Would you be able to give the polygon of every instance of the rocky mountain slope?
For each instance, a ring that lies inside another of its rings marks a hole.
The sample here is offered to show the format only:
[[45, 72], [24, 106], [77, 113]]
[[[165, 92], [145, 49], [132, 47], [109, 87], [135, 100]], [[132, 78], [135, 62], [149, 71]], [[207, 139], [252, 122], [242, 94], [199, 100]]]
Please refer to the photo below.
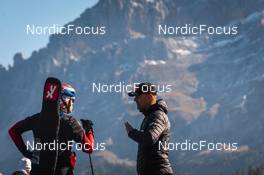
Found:
[[[139, 127], [141, 118], [135, 107], [124, 93], [100, 93], [92, 92], [92, 83], [114, 84], [119, 82], [128, 83], [146, 81], [161, 84], [172, 84], [172, 92], [159, 95], [167, 100], [170, 110], [169, 116], [172, 124], [172, 142], [188, 140], [197, 141], [201, 139], [210, 141], [239, 142], [239, 150], [235, 152], [186, 151], [171, 151], [171, 159], [175, 170], [181, 174], [211, 174], [230, 173], [250, 165], [255, 165], [263, 162], [264, 149], [262, 136], [263, 130], [263, 77], [264, 51], [262, 42], [264, 38], [264, 0], [249, 1], [243, 0], [228, 1], [206, 0], [185, 1], [181, 0], [101, 0], [93, 7], [88, 9], [73, 21], [68, 23], [80, 26], [106, 26], [106, 35], [52, 35], [46, 47], [32, 53], [30, 57], [25, 59], [20, 53], [14, 55], [14, 65], [7, 70], [0, 66], [0, 75], [1, 87], [0, 96], [2, 100], [0, 107], [1, 119], [0, 125], [1, 129], [0, 138], [2, 144], [0, 163], [0, 172], [9, 173], [16, 167], [14, 163], [20, 156], [8, 137], [7, 133], [8, 127], [16, 121], [40, 110], [43, 83], [47, 76], [58, 76], [61, 80], [71, 83], [78, 92], [74, 115], [78, 118], [87, 117], [94, 121], [97, 142], [106, 142], [107, 151], [99, 151], [94, 153], [95, 168], [98, 174], [135, 174], [136, 144], [127, 138], [123, 125], [123, 120], [129, 120], [135, 126]], [[213, 26], [238, 26], [238, 34], [233, 36], [201, 35], [180, 36], [176, 35], [158, 35], [158, 25], [165, 25], [178, 26], [188, 24], [194, 25], [205, 24]], [[79, 159], [77, 169], [78, 174], [84, 174], [89, 171], [87, 156], [78, 153]]]

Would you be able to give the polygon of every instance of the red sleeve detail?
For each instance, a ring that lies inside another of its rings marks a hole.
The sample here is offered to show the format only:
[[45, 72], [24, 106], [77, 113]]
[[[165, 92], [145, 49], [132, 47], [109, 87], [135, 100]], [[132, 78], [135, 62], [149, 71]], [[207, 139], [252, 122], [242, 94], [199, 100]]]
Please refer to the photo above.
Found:
[[82, 142], [83, 146], [83, 151], [88, 153], [91, 154], [93, 152], [94, 148], [94, 137], [92, 132], [90, 130], [86, 135], [84, 131], [83, 134], [83, 144]]
[[26, 146], [21, 135], [22, 134], [21, 130], [22, 130], [23, 121], [19, 121], [21, 122], [18, 122], [13, 126], [8, 130], [10, 131], [8, 131], [10, 136], [17, 147], [22, 153], [25, 151], [26, 151]]
[[76, 160], [76, 156], [75, 152], [72, 152], [70, 156], [70, 163], [73, 170], [75, 167]]

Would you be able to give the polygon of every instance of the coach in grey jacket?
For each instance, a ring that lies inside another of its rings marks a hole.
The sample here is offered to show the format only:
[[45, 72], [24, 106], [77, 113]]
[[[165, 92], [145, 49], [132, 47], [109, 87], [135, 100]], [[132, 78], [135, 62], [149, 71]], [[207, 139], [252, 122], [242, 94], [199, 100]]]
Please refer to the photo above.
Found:
[[170, 127], [170, 123], [167, 116], [167, 112], [168, 108], [164, 100], [157, 100], [157, 92], [155, 86], [149, 83], [141, 83], [136, 87], [134, 92], [127, 93], [129, 96], [134, 97], [134, 101], [136, 102], [138, 110], [144, 114], [144, 119], [141, 125], [140, 130], [134, 129], [128, 122], [124, 123], [129, 137], [138, 143], [137, 168], [138, 175], [169, 175], [173, 174], [172, 168], [168, 158], [168, 151], [161, 145], [166, 145], [165, 142], [169, 143]]

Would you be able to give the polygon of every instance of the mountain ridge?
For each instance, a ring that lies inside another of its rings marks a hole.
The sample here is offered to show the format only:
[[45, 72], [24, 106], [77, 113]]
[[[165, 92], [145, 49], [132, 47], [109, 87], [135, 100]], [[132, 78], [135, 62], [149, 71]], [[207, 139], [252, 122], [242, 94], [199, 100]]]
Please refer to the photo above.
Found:
[[[0, 68], [0, 81], [5, 82], [1, 87], [0, 97], [6, 100], [0, 106], [1, 115], [6, 116], [1, 119], [0, 126], [6, 131], [11, 124], [24, 117], [39, 111], [41, 105], [42, 85], [47, 76], [55, 76], [73, 85], [77, 90], [76, 110], [74, 114], [79, 118], [85, 115], [94, 120], [98, 141], [111, 141], [107, 154], [116, 159], [117, 164], [111, 164], [103, 154], [95, 154], [97, 164], [106, 166], [101, 170], [102, 174], [119, 172], [124, 175], [127, 170], [131, 174], [135, 173], [135, 167], [126, 166], [135, 160], [136, 145], [126, 137], [122, 121], [127, 120], [131, 121], [135, 127], [139, 126], [140, 120], [135, 117], [140, 115], [125, 94], [95, 94], [88, 90], [92, 82], [101, 82], [110, 84], [121, 81], [125, 83], [130, 83], [136, 81], [150, 81], [154, 83], [170, 83], [174, 86], [172, 93], [160, 95], [168, 102], [170, 110], [169, 115], [172, 125], [172, 142], [188, 139], [196, 140], [200, 138], [211, 140], [219, 139], [225, 141], [232, 141], [235, 137], [241, 142], [240, 146], [247, 145], [250, 151], [243, 153], [228, 153], [199, 156], [195, 153], [186, 153], [171, 151], [171, 156], [174, 169], [191, 174], [211, 174], [216, 170], [220, 172], [225, 166], [220, 164], [224, 159], [229, 167], [224, 173], [234, 172], [238, 168], [252, 164], [262, 159], [250, 152], [253, 145], [263, 144], [263, 140], [257, 140], [263, 130], [258, 121], [264, 121], [261, 117], [262, 106], [257, 102], [261, 102], [261, 95], [262, 80], [254, 80], [264, 75], [261, 66], [263, 62], [263, 51], [260, 47], [263, 35], [260, 31], [264, 28], [260, 22], [263, 16], [264, 1], [249, 2], [242, 0], [220, 2], [216, 1], [198, 0], [193, 3], [186, 1], [159, 0], [155, 1], [143, 1], [101, 0], [94, 6], [86, 10], [75, 20], [68, 23], [83, 26], [88, 25], [97, 26], [102, 25], [106, 26], [106, 34], [102, 36], [52, 35], [46, 47], [33, 52], [28, 59], [24, 59], [21, 53], [14, 54], [14, 65], [6, 69]], [[158, 24], [179, 25], [183, 23], [220, 25], [239, 24], [241, 31], [235, 38], [223, 36], [163, 36], [157, 35], [155, 26]], [[15, 168], [8, 165], [18, 157], [18, 152], [9, 140], [3, 148], [13, 148], [10, 152], [2, 152], [1, 163], [6, 166], [4, 172], [9, 172]], [[85, 172], [85, 164], [80, 164], [77, 168], [78, 175]], [[0, 140], [8, 140], [7, 132], [2, 132]], [[259, 149], [259, 156], [263, 155], [263, 151]], [[243, 126], [247, 126], [245, 130], [239, 131]], [[80, 159], [85, 160], [84, 156], [80, 154]], [[233, 14], [232, 7], [237, 12]], [[6, 92], [13, 92], [7, 96]], [[109, 136], [109, 129], [113, 134]], [[257, 134], [253, 135], [256, 128]], [[209, 166], [206, 159], [210, 160]], [[238, 162], [239, 157], [243, 158]], [[188, 168], [193, 165], [193, 169]]]

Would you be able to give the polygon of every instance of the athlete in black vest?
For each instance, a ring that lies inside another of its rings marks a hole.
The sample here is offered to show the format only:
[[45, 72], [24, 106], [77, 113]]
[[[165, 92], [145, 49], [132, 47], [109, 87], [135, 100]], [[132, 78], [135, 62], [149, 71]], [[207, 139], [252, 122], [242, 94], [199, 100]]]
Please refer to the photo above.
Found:
[[[21, 153], [32, 161], [32, 166], [31, 175], [73, 175], [73, 171], [75, 163], [75, 153], [71, 151], [73, 141], [74, 141], [82, 146], [82, 150], [90, 154], [93, 152], [93, 148], [94, 138], [93, 133], [92, 126], [91, 122], [83, 123], [83, 128], [80, 124], [75, 118], [69, 115], [73, 109], [73, 105], [75, 98], [75, 90], [69, 85], [64, 82], [61, 86], [60, 100], [58, 101], [59, 105], [59, 127], [57, 140], [54, 139], [54, 142], [50, 143], [45, 143], [45, 140], [52, 140], [46, 136], [52, 135], [52, 126], [44, 126], [46, 121], [43, 116], [43, 112], [38, 113], [28, 117], [18, 122], [13, 126], [9, 130], [9, 134], [17, 147]], [[22, 138], [22, 134], [27, 131], [32, 131], [34, 136], [34, 144], [39, 143], [43, 144], [41, 150], [29, 150]], [[54, 146], [57, 146], [56, 159], [53, 161], [55, 155], [53, 150]], [[47, 98], [52, 95], [53, 91], [51, 91], [46, 94]], [[53, 90], [51, 85], [51, 90]]]

